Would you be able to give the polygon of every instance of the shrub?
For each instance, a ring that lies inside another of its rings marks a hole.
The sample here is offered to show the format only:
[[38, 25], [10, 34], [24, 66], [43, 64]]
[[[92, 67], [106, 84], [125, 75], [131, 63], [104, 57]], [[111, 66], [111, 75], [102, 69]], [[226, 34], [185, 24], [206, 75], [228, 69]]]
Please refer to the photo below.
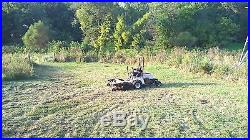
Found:
[[64, 41], [58, 41], [52, 40], [54, 41], [49, 42], [48, 47], [48, 52], [57, 53], [59, 53], [61, 49], [66, 48], [67, 47], [67, 43]]
[[18, 44], [17, 45], [3, 46], [2, 47], [2, 53], [19, 53], [26, 52], [26, 48], [25, 47]]
[[96, 52], [94, 51], [90, 51], [86, 53], [83, 57], [83, 62], [97, 62], [98, 60], [98, 56]]
[[69, 48], [81, 48], [81, 44], [78, 42], [71, 41], [69, 44]]
[[215, 65], [214, 74], [216, 77], [220, 77], [225, 76], [223, 77], [228, 76], [231, 74], [232, 74], [233, 70], [231, 66], [229, 65], [223, 64], [225, 65]]
[[89, 45], [90, 43], [90, 41], [88, 37], [85, 37], [82, 43], [81, 42], [81, 47], [84, 52], [86, 53], [94, 49], [93, 48], [93, 47]]
[[3, 71], [2, 76], [4, 80], [13, 80], [27, 78], [32, 76], [33, 68], [32, 64], [29, 59], [27, 55], [21, 54], [16, 54], [18, 53], [12, 54], [6, 54], [4, 53], [2, 57], [3, 57], [2, 61]]
[[119, 51], [115, 52], [113, 59], [113, 63], [117, 63], [121, 64], [125, 63], [128, 64], [132, 64], [136, 63], [138, 54], [138, 51], [135, 49], [123, 49], [121, 50], [117, 50]]
[[79, 49], [79, 45], [78, 47], [71, 47], [67, 49], [66, 54], [66, 62], [80, 62], [83, 60], [81, 60], [83, 56], [81, 49], [80, 47]]
[[214, 68], [213, 64], [208, 57], [203, 57], [203, 59], [201, 61], [201, 69], [202, 69], [204, 73], [209, 74], [211, 74], [212, 73]]
[[99, 61], [102, 62], [107, 62], [111, 63], [112, 61], [112, 59], [115, 53], [115, 47], [113, 43], [111, 42], [107, 42], [105, 46], [102, 47], [99, 51], [98, 58], [99, 56]]
[[22, 39], [26, 47], [31, 51], [43, 51], [47, 49], [47, 44], [49, 40], [49, 30], [47, 26], [45, 26], [43, 22], [39, 21], [30, 26], [28, 30], [25, 34]]
[[[237, 62], [239, 58], [240, 54], [240, 52], [230, 52], [216, 48], [212, 48], [207, 51], [197, 50], [188, 50], [185, 48], [176, 48], [178, 47], [171, 49], [170, 53], [169, 51], [159, 50], [153, 53], [149, 53], [148, 50], [143, 50], [143, 56], [148, 59], [144, 59], [148, 62], [150, 61], [154, 63], [165, 63], [166, 65], [180, 69], [185, 72], [200, 73], [208, 74], [214, 76], [218, 78], [222, 78], [224, 77], [236, 80], [237, 79], [243, 79], [247, 78], [247, 64], [245, 61], [243, 64], [240, 68], [236, 68], [235, 65]], [[125, 54], [121, 54], [121, 56], [127, 56]], [[126, 57], [125, 58], [122, 59], [126, 59]]]
[[183, 48], [173, 48], [169, 54], [167, 59], [168, 63], [170, 66], [179, 67], [180, 64], [181, 66], [184, 57], [184, 53], [185, 54], [187, 53], [185, 49]]
[[117, 63], [122, 64], [120, 63], [125, 63], [126, 59], [125, 52], [124, 50], [118, 50], [114, 55], [113, 59], [113, 63]]
[[101, 51], [103, 52], [99, 53], [99, 62], [103, 62], [106, 63], [104, 62], [112, 63], [113, 58], [115, 53], [114, 51], [107, 50], [105, 51]]
[[190, 47], [194, 46], [197, 40], [197, 38], [193, 36], [190, 32], [183, 32], [179, 33], [175, 38], [172, 38], [170, 39], [171, 43], [172, 44], [176, 46], [185, 46]]
[[[82, 60], [83, 54], [82, 46], [81, 44], [77, 42], [73, 42], [73, 41], [69, 43], [69, 44], [63, 41], [53, 41], [49, 43], [49, 48], [48, 52], [54, 53], [54, 60], [58, 62], [81, 62]], [[50, 57], [49, 59], [51, 60]]]
[[55, 54], [55, 61], [58, 62], [66, 62], [66, 54], [67, 52], [63, 50], [65, 49], [60, 49], [60, 51], [59, 52]]

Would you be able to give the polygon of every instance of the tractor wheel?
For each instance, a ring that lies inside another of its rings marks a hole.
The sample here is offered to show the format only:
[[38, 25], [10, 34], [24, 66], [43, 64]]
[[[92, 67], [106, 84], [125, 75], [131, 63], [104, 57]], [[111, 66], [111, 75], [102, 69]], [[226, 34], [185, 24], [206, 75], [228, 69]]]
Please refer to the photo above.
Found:
[[142, 86], [142, 82], [138, 80], [136, 81], [134, 81], [133, 84], [135, 89], [140, 89]]

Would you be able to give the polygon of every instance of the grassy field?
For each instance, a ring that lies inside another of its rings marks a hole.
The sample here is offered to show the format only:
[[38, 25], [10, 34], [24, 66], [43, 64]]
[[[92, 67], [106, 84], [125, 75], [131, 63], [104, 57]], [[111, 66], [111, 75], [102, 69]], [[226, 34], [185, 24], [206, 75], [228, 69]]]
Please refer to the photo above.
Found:
[[[126, 65], [95, 63], [45, 63], [43, 64], [34, 66], [35, 77], [33, 79], [17, 81], [5, 81], [2, 83], [3, 89], [2, 95], [3, 137], [247, 137], [248, 133], [248, 94], [247, 81], [233, 81], [213, 78], [205, 75], [186, 73], [161, 65], [148, 65], [145, 70], [154, 74], [164, 84], [158, 88], [145, 88], [140, 90], [120, 91], [112, 92], [110, 88], [106, 86], [107, 79], [117, 77], [126, 78]], [[113, 111], [136, 112], [141, 115], [146, 114], [150, 116], [147, 128], [144, 131], [137, 127], [129, 129], [128, 127], [105, 127], [100, 124], [100, 117]]]

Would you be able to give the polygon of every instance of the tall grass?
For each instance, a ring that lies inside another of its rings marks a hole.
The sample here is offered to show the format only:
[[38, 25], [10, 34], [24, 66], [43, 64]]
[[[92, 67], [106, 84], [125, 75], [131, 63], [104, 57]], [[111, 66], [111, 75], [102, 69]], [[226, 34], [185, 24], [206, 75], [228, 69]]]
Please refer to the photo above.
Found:
[[167, 59], [166, 64], [170, 66], [173, 66], [180, 69], [184, 71], [195, 73], [201, 73], [210, 75], [215, 77], [222, 78], [227, 78], [235, 80], [242, 79], [246, 79], [248, 75], [248, 67], [247, 62], [243, 63], [239, 68], [237, 65], [240, 56], [240, 52], [234, 52], [224, 51], [217, 48], [213, 48], [206, 50], [208, 51], [195, 50], [189, 51], [184, 48], [176, 48], [171, 51], [172, 52], [167, 54]]
[[[174, 67], [183, 71], [186, 72], [198, 73], [213, 76], [217, 78], [225, 78], [235, 80], [242, 79], [246, 79], [248, 74], [248, 67], [247, 62], [243, 63], [240, 68], [236, 66], [240, 56], [240, 51], [231, 51], [221, 50], [218, 48], [211, 48], [207, 50], [198, 50], [196, 49], [190, 50], [183, 48], [178, 47], [170, 49], [162, 49], [156, 50], [149, 48], [145, 48], [140, 50], [132, 49], [124, 49], [116, 51], [107, 51], [100, 53], [102, 55], [98, 55], [95, 51], [81, 52], [80, 48], [73, 47], [61, 51], [56, 54], [57, 58], [55, 59], [60, 62], [76, 61], [79, 60], [82, 62], [92, 62], [113, 63], [126, 64], [133, 65], [138, 64], [138, 57], [144, 57], [146, 64], [161, 64], [166, 65], [170, 67]], [[57, 59], [59, 55], [61, 59]]]
[[152, 52], [145, 49], [139, 52], [135, 50], [126, 50], [119, 51], [115, 53], [112, 59], [114, 64], [115, 63], [136, 64], [137, 60], [138, 60], [138, 56], [143, 56], [145, 59], [145, 63], [151, 64], [160, 63], [168, 66], [177, 68], [185, 72], [199, 73], [213, 76], [219, 78], [225, 78], [235, 80], [246, 79], [248, 75], [248, 67], [247, 62], [244, 63], [239, 67], [236, 65], [239, 59], [240, 55], [240, 51], [229, 51], [221, 50], [217, 48], [213, 48], [206, 50], [188, 50], [185, 48], [181, 48], [177, 47], [179, 48], [175, 48], [168, 50], [160, 50]]
[[[146, 64], [162, 64], [170, 67], [174, 67], [183, 71], [188, 72], [204, 74], [216, 77], [217, 78], [225, 78], [235, 80], [246, 79], [248, 75], [248, 66], [246, 61], [239, 68], [235, 65], [239, 59], [240, 55], [240, 51], [230, 51], [222, 50], [218, 48], [211, 48], [207, 50], [199, 50], [197, 49], [189, 50], [185, 48], [177, 47], [169, 49], [154, 49], [151, 47], [147, 47], [143, 49], [124, 49], [116, 51], [108, 49], [102, 52], [97, 53], [94, 49], [86, 51], [82, 48], [85, 46], [77, 42], [72, 42], [67, 46], [62, 42], [55, 42], [51, 44], [47, 54], [32, 53], [31, 57], [33, 62], [40, 63], [49, 61], [52, 62], [92, 62], [113, 63], [125, 64], [134, 65], [138, 63], [138, 57], [144, 57]], [[32, 71], [32, 67], [28, 61], [26, 60], [24, 55], [15, 53], [12, 55], [7, 53], [3, 55], [4, 76], [11, 79], [15, 77], [26, 76], [31, 75]]]
[[28, 55], [17, 53], [12, 54], [8, 53], [4, 53], [3, 55], [2, 53], [2, 76], [3, 80], [14, 80], [27, 78], [32, 76], [33, 68], [33, 67]]

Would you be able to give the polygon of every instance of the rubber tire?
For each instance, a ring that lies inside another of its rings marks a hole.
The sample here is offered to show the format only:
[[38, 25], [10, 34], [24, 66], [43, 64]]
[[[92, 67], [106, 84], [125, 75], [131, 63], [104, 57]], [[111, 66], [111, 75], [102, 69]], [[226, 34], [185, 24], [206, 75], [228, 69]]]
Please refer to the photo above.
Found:
[[[137, 80], [138, 81], [134, 81], [133, 83], [134, 87], [134, 89], [141, 89], [142, 87], [142, 82]], [[137, 84], [141, 85], [138, 87], [136, 87], [136, 83]]]

